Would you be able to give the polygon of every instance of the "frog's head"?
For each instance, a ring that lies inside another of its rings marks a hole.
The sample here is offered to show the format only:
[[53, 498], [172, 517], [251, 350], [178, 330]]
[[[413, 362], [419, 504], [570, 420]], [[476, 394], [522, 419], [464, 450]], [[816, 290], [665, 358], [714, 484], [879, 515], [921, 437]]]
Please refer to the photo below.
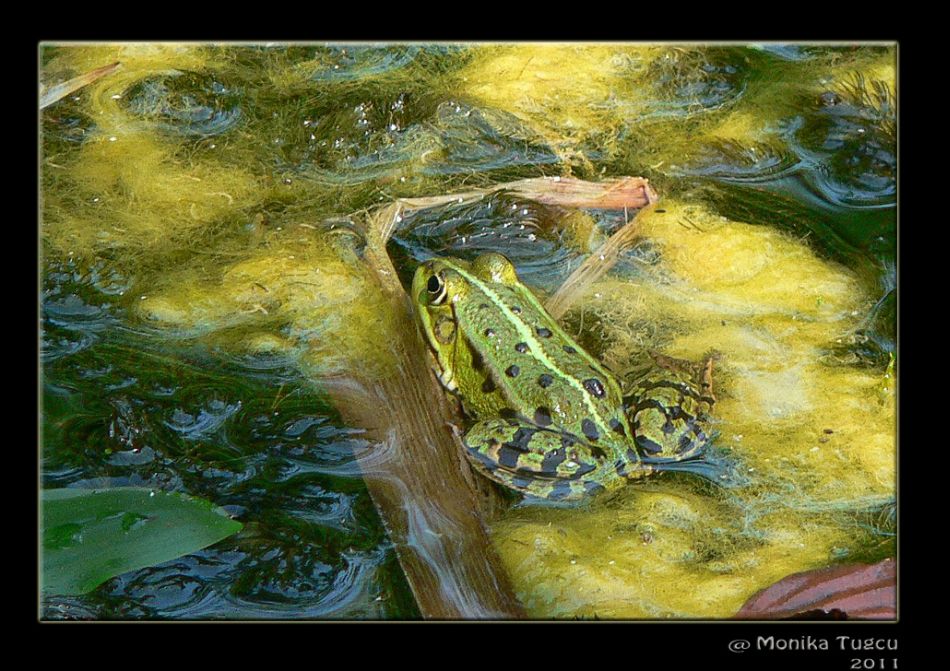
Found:
[[514, 267], [508, 259], [496, 252], [480, 255], [471, 263], [462, 260], [445, 258], [426, 261], [417, 268], [412, 283], [411, 296], [421, 329], [437, 360], [441, 382], [451, 390], [456, 390], [457, 374], [465, 375], [466, 355], [456, 349], [456, 339], [460, 330], [457, 314], [464, 310], [467, 301], [476, 301], [476, 296], [483, 295], [483, 286], [495, 283], [511, 284], [518, 281]]
[[479, 256], [471, 264], [457, 259], [433, 259], [420, 264], [414, 276], [412, 290], [412, 298], [414, 305], [420, 313], [427, 313], [431, 315], [452, 315], [451, 306], [465, 300], [472, 292], [472, 282], [499, 283], [511, 285], [519, 282], [513, 265], [506, 257], [497, 253], [487, 253]]
[[458, 269], [468, 265], [461, 261], [444, 259], [433, 259], [420, 265], [414, 275], [411, 292], [412, 301], [423, 334], [430, 346], [437, 362], [440, 381], [449, 389], [453, 391], [457, 388], [454, 377], [452, 350], [458, 333], [458, 324], [454, 309], [454, 305], [468, 297], [470, 284]]

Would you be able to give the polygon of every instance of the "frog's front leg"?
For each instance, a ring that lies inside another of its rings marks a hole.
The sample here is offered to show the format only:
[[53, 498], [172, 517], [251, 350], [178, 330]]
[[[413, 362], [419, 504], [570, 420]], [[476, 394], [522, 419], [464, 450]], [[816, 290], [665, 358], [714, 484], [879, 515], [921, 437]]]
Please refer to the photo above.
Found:
[[502, 485], [532, 496], [554, 500], [576, 500], [605, 487], [594, 478], [601, 471], [599, 461], [572, 436], [563, 432], [544, 429], [525, 423], [494, 419], [488, 419], [476, 423], [463, 437], [467, 455], [477, 470]]

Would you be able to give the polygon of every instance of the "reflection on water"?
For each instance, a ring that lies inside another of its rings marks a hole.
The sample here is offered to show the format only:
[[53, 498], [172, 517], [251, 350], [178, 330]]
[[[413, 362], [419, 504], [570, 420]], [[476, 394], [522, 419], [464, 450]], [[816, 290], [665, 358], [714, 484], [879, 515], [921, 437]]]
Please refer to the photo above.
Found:
[[[407, 215], [395, 231], [390, 250], [403, 273], [403, 283], [409, 286], [416, 264], [437, 256], [450, 256], [472, 260], [480, 254], [492, 251], [504, 253], [515, 264], [522, 279], [538, 289], [553, 291], [580, 261], [584, 248], [572, 248], [564, 242], [564, 211], [534, 202], [522, 200], [502, 192], [472, 203], [454, 204], [415, 211]], [[591, 219], [590, 228], [596, 228]]]
[[[51, 599], [44, 612], [49, 617], [148, 618], [414, 617], [414, 608], [390, 547], [353, 459], [365, 449], [357, 434], [333, 424], [331, 412], [296, 371], [278, 368], [261, 377], [260, 371], [227, 364], [200, 349], [168, 358], [160, 353], [162, 346], [137, 336], [110, 331], [109, 340], [47, 360], [44, 370], [44, 487], [139, 486], [178, 490], [209, 498], [247, 525], [242, 533], [200, 553], [116, 578], [87, 598]], [[54, 303], [44, 324], [44, 350], [59, 340], [63, 311]], [[90, 319], [88, 308], [69, 311], [79, 325]]]
[[[859, 278], [869, 299], [834, 348], [821, 347], [825, 363], [882, 372], [895, 348], [896, 141], [893, 49], [771, 44], [746, 47], [618, 45], [205, 47], [194, 45], [92, 45], [43, 49], [44, 79], [59, 81], [119, 59], [119, 72], [44, 109], [42, 147], [43, 230], [42, 323], [44, 487], [149, 485], [206, 497], [245, 523], [244, 532], [191, 556], [117, 577], [85, 597], [48, 599], [45, 617], [108, 618], [417, 617], [416, 607], [354, 460], [382, 472], [390, 444], [371, 445], [342, 423], [309, 378], [334, 367], [341, 345], [328, 335], [339, 331], [341, 307], [359, 300], [364, 289], [339, 262], [313, 252], [314, 241], [328, 239], [319, 222], [404, 196], [433, 195], [512, 179], [571, 173], [593, 179], [627, 175], [647, 176], [663, 197], [687, 203], [669, 240], [704, 233], [716, 216], [790, 234]], [[470, 258], [490, 249], [508, 254], [529, 286], [550, 293], [622, 220], [616, 212], [567, 213], [501, 193], [481, 201], [415, 212], [400, 223], [389, 250], [405, 283], [419, 261], [443, 254]], [[571, 323], [584, 342], [624, 363], [642, 343], [673, 340], [690, 315], [724, 299], [678, 288], [666, 264], [682, 262], [653, 240], [643, 240], [617, 268], [624, 283], [654, 277], [666, 293], [624, 316], [624, 349], [607, 340], [604, 317], [582, 311]], [[769, 385], [797, 389], [801, 376], [759, 373], [731, 381], [735, 394], [753, 398]], [[409, 511], [409, 532], [419, 551], [450, 549], [420, 540], [433, 528], [432, 509]], [[566, 608], [578, 595], [566, 592], [563, 603], [535, 607], [538, 613], [587, 613], [590, 604]], [[751, 312], [748, 295], [721, 309], [713, 323]], [[660, 511], [654, 521], [635, 519], [638, 539], [650, 523], [680, 528]], [[724, 534], [739, 546], [763, 532], [750, 528]], [[437, 570], [452, 571], [452, 556], [430, 556]], [[525, 522], [503, 541], [515, 544], [533, 528]], [[736, 340], [748, 344], [754, 329], [736, 327]], [[701, 203], [709, 212], [691, 220], [689, 203]], [[728, 240], [707, 254], [730, 259]], [[637, 292], [608, 285], [621, 301]], [[706, 538], [705, 556], [721, 552]]]

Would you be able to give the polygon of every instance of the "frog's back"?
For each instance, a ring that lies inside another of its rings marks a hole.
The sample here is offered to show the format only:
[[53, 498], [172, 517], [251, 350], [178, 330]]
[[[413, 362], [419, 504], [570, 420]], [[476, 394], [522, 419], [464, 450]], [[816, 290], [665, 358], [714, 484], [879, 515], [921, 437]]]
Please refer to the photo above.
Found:
[[480, 335], [469, 343], [480, 355], [485, 372], [498, 388], [506, 390], [512, 407], [519, 408], [527, 420], [541, 427], [554, 427], [596, 443], [609, 436], [628, 436], [629, 427], [623, 413], [623, 403], [619, 387], [611, 374], [576, 343], [543, 308], [533, 294], [519, 282], [504, 282], [503, 277], [479, 275], [477, 261], [470, 280], [478, 293], [478, 300], [470, 300], [456, 309], [461, 332]]

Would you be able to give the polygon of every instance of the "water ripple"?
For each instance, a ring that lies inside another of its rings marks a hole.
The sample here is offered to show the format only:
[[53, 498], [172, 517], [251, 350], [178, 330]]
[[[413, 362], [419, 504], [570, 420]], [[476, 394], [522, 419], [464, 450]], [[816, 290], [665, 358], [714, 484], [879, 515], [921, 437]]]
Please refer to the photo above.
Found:
[[471, 260], [483, 253], [492, 251], [504, 253], [517, 267], [521, 278], [534, 287], [546, 290], [554, 289], [570, 270], [571, 262], [580, 258], [581, 251], [565, 244], [565, 238], [560, 229], [561, 211], [503, 193], [496, 193], [472, 203], [454, 204], [422, 210], [406, 216], [393, 238], [393, 250], [410, 258], [413, 262], [397, 263], [398, 267], [414, 269], [419, 262], [438, 256], [452, 256]]
[[155, 124], [158, 129], [164, 132], [191, 137], [209, 137], [222, 135], [236, 127], [243, 117], [241, 105], [243, 93], [240, 88], [224, 84], [213, 75], [173, 71], [148, 78], [133, 85], [123, 98], [123, 102], [130, 112]]
[[558, 164], [559, 158], [538, 135], [512, 114], [499, 110], [475, 107], [461, 102], [448, 101], [439, 105], [435, 113], [434, 126], [438, 130], [442, 152], [438, 158], [426, 163], [422, 171], [427, 174], [442, 175], [525, 166], [532, 166], [535, 171], [539, 165]]
[[676, 176], [697, 176], [708, 177], [724, 181], [747, 182], [771, 181], [794, 172], [800, 163], [800, 159], [783, 144], [776, 142], [741, 143], [735, 140], [719, 140], [699, 147], [688, 164], [681, 166], [671, 166], [667, 173]]
[[400, 69], [412, 63], [424, 49], [417, 46], [387, 46], [383, 47], [373, 46], [349, 45], [347, 46], [332, 46], [320, 48], [314, 60], [311, 79], [315, 81], [325, 81], [358, 80]]
[[830, 87], [802, 105], [807, 111], [794, 126], [789, 138], [795, 150], [813, 166], [810, 176], [816, 187], [829, 201], [837, 205], [860, 207], [890, 205], [896, 201], [896, 107], [890, 87], [883, 82], [865, 79], [862, 75], [854, 75], [850, 78]]
[[171, 418], [165, 421], [165, 425], [189, 440], [195, 441], [205, 439], [217, 432], [241, 407], [241, 401], [231, 404], [215, 399], [211, 399], [206, 406], [193, 415], [181, 409], [174, 410]]

